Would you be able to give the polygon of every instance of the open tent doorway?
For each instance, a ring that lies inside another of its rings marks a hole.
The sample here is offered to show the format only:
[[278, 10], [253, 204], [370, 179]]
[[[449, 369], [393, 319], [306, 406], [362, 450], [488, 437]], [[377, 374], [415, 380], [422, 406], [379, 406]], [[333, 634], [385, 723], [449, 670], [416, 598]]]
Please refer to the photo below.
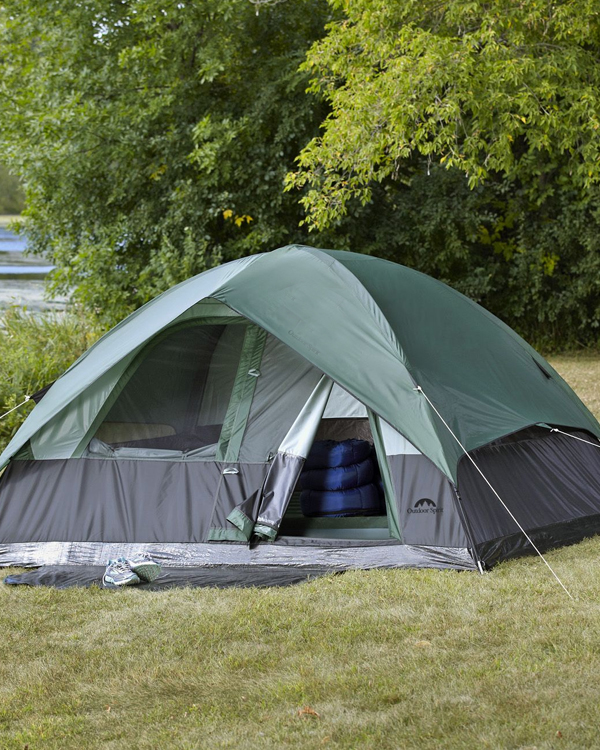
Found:
[[368, 541], [393, 539], [389, 525], [384, 488], [367, 408], [337, 384], [333, 384], [322, 416], [317, 426], [314, 441], [282, 521], [280, 534], [295, 540], [320, 539]]
[[[321, 418], [318, 411], [313, 412], [314, 440], [282, 521], [280, 534], [290, 538], [290, 543], [301, 544], [303, 540], [345, 540], [346, 544], [369, 542], [406, 543], [418, 544], [426, 541], [433, 546], [461, 547], [469, 543], [459, 515], [456, 493], [453, 486], [437, 467], [401, 434], [337, 384], [332, 384]], [[334, 460], [327, 462], [327, 453], [336, 455]], [[340, 454], [347, 452], [347, 460]]]

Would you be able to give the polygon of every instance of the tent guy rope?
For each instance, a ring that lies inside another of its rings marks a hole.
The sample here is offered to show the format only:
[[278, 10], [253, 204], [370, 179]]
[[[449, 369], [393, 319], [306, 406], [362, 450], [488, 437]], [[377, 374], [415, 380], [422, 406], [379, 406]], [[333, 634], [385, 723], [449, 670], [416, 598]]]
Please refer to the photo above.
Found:
[[455, 440], [496, 497], [523, 534], [532, 547], [542, 560], [559, 584], [571, 600], [575, 600], [573, 596], [562, 581], [528, 534], [524, 528], [500, 496], [456, 435], [443, 417], [424, 391], [420, 385], [413, 389], [422, 394], [436, 414]]
[[596, 448], [600, 448], [600, 444], [594, 443], [556, 428], [550, 428], [550, 432], [554, 433], [558, 433], [587, 444], [592, 446]]
[[0, 420], [4, 419], [7, 416], [14, 411], [22, 406], [30, 400], [32, 398], [28, 395], [26, 395], [23, 401], [18, 404], [0, 416]]

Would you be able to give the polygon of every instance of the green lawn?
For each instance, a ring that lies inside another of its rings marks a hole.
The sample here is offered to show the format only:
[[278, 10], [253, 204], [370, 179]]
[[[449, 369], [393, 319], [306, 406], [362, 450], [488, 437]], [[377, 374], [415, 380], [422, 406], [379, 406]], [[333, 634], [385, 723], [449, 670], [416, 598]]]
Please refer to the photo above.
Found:
[[[485, 575], [427, 570], [349, 572], [283, 590], [174, 590], [162, 592], [0, 588], [0, 749], [49, 748], [309, 748], [440, 749], [507, 748], [536, 750], [600, 747], [600, 538], [547, 554], [550, 561], [577, 599], [572, 603], [536, 557], [501, 564]], [[600, 414], [600, 357], [581, 355], [552, 360], [596, 412]], [[319, 715], [302, 713], [307, 706]]]

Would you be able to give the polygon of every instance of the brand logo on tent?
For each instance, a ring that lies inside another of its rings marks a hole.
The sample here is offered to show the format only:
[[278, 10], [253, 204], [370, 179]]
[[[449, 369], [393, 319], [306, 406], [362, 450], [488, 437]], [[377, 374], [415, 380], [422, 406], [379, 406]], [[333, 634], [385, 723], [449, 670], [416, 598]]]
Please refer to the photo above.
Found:
[[415, 502], [414, 507], [408, 509], [408, 513], [430, 513], [435, 514], [443, 512], [443, 509], [437, 507], [435, 502], [428, 498], [421, 498]]

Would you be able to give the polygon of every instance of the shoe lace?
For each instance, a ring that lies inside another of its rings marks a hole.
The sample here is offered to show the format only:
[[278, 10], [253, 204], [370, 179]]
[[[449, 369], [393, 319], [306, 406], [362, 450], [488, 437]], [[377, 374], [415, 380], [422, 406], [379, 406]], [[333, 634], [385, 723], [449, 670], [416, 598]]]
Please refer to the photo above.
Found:
[[113, 569], [118, 572], [128, 572], [129, 568], [129, 567], [125, 561], [121, 560], [116, 560], [113, 564]]

